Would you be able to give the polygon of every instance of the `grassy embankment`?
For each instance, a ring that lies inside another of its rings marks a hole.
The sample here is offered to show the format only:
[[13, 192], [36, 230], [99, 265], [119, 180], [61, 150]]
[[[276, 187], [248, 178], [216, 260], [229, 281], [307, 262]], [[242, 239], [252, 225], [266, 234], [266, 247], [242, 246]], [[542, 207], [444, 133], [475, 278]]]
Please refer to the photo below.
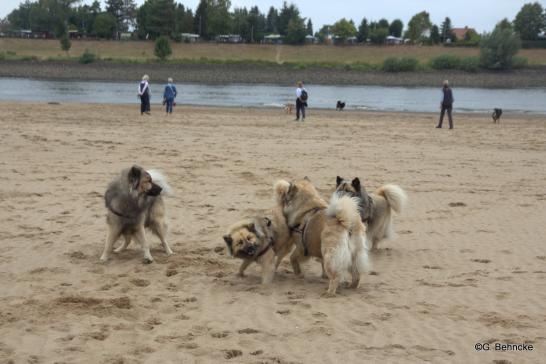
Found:
[[[412, 57], [419, 61], [419, 70], [428, 70], [430, 60], [441, 55], [449, 54], [461, 57], [477, 57], [480, 53], [478, 48], [431, 46], [340, 46], [308, 45], [304, 46], [272, 45], [200, 43], [196, 44], [172, 43], [173, 53], [167, 63], [203, 63], [207, 64], [240, 63], [271, 65], [282, 65], [295, 68], [319, 67], [340, 68], [359, 70], [375, 70], [381, 68], [384, 60], [390, 57]], [[153, 53], [154, 42], [150, 41], [72, 41], [72, 46], [68, 54], [61, 50], [58, 40], [33, 40], [0, 38], [0, 59], [12, 60], [77, 61], [83, 52], [87, 50], [96, 55], [99, 60], [124, 63], [149, 63], [158, 62]], [[522, 49], [517, 55], [528, 59], [529, 66], [546, 66], [546, 49]]]

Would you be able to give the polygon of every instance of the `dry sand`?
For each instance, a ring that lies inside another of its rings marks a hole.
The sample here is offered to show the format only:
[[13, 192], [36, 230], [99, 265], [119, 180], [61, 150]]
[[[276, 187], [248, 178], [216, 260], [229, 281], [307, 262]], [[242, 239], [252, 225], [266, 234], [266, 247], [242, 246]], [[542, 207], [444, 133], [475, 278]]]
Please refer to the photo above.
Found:
[[[545, 118], [504, 116], [499, 126], [485, 116], [456, 115], [456, 130], [435, 130], [436, 115], [312, 111], [305, 124], [296, 123], [278, 110], [228, 109], [177, 107], [172, 118], [156, 111], [151, 117], [138, 115], [138, 106], [20, 104], [0, 103], [1, 220], [0, 283], [0, 362], [27, 363], [356, 363], [368, 362], [501, 363], [543, 363], [546, 352], [546, 223]], [[370, 191], [384, 183], [398, 183], [406, 189], [411, 202], [407, 211], [396, 219], [397, 239], [383, 243], [372, 257], [375, 274], [365, 276], [358, 290], [342, 289], [336, 299], [321, 298], [328, 284], [320, 278], [320, 264], [312, 261], [305, 265], [306, 279], [295, 279], [287, 261], [283, 262], [272, 286], [261, 287], [258, 267], [250, 268], [245, 279], [234, 276], [239, 262], [227, 256], [221, 236], [229, 224], [272, 205], [272, 184], [276, 178], [311, 177], [325, 198], [333, 190], [337, 174], [348, 177], [360, 176]], [[102, 194], [112, 177], [132, 163], [165, 171], [177, 195], [168, 200], [171, 245], [177, 254], [166, 258], [156, 238], [152, 238], [155, 263], [143, 266], [140, 251], [135, 245], [105, 265], [98, 263], [106, 232]], [[532, 343], [532, 352], [476, 352], [475, 343]]]

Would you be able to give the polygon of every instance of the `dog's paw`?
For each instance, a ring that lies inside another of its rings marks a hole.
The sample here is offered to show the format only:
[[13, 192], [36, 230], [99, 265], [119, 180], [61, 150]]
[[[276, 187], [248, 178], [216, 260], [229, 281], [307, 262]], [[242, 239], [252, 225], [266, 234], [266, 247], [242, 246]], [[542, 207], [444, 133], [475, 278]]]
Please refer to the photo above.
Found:
[[144, 265], [145, 264], [149, 264], [153, 263], [153, 258], [149, 257], [145, 258], [143, 260]]
[[321, 294], [322, 299], [323, 298], [335, 298], [336, 296], [336, 294], [335, 293], [331, 293], [328, 291], [327, 291]]
[[104, 264], [108, 262], [109, 258], [104, 256], [101, 256], [100, 259], [100, 263]]
[[127, 249], [123, 247], [119, 247], [115, 249], [114, 248], [113, 253], [118, 254], [121, 252], [125, 251]]

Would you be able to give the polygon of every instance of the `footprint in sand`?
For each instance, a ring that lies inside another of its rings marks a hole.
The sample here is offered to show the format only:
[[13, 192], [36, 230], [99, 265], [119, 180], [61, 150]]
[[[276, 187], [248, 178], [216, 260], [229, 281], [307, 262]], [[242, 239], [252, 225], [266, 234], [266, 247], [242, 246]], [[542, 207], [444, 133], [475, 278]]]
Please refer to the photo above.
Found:
[[472, 262], [480, 263], [485, 264], [491, 263], [491, 260], [487, 259], [471, 259]]
[[228, 350], [224, 350], [224, 357], [229, 360], [243, 355], [242, 351], [240, 350], [235, 349], [232, 349]]
[[224, 331], [220, 332], [215, 332], [211, 333], [211, 337], [219, 339], [220, 338], [224, 338], [228, 336], [229, 335], [229, 331]]
[[150, 281], [142, 279], [134, 279], [130, 281], [136, 286], [141, 287], [146, 287], [150, 285], [151, 283]]
[[250, 328], [246, 328], [244, 329], [238, 330], [238, 333], [241, 334], [252, 334], [257, 333], [260, 331]]

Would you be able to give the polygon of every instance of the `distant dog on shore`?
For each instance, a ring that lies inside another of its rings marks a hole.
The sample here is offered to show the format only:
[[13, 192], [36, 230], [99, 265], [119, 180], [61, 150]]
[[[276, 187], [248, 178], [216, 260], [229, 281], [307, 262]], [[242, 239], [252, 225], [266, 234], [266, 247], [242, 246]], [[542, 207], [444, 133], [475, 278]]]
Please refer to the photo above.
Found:
[[378, 188], [374, 194], [368, 194], [358, 178], [354, 178], [352, 181], [346, 180], [341, 177], [337, 176], [336, 181], [336, 192], [345, 194], [349, 196], [358, 198], [362, 222], [367, 226], [366, 234], [368, 240], [371, 244], [371, 249], [376, 249], [378, 244], [381, 240], [390, 238], [394, 235], [392, 211], [400, 214], [407, 203], [407, 196], [404, 190], [400, 187], [396, 185], [388, 184]]
[[494, 123], [500, 123], [500, 119], [502, 114], [502, 109], [498, 108], [495, 108], [493, 113], [492, 114], [492, 118]]
[[170, 194], [170, 188], [164, 176], [158, 171], [147, 171], [135, 164], [133, 167], [125, 169], [109, 185], [104, 196], [107, 213], [108, 236], [106, 241], [104, 250], [100, 259], [104, 263], [109, 259], [115, 242], [123, 235], [125, 241], [113, 252], [117, 253], [126, 249], [133, 238], [141, 245], [143, 251], [145, 264], [153, 261], [148, 243], [145, 236], [145, 228], [149, 228], [160, 240], [168, 256], [173, 253], [166, 240], [167, 228], [165, 221], [165, 208], [162, 196]]
[[295, 107], [296, 106], [292, 103], [286, 103], [284, 109], [286, 114], [292, 114], [293, 110]]
[[339, 100], [338, 99], [336, 106], [336, 110], [338, 111], [342, 111], [346, 105], [346, 103]]

